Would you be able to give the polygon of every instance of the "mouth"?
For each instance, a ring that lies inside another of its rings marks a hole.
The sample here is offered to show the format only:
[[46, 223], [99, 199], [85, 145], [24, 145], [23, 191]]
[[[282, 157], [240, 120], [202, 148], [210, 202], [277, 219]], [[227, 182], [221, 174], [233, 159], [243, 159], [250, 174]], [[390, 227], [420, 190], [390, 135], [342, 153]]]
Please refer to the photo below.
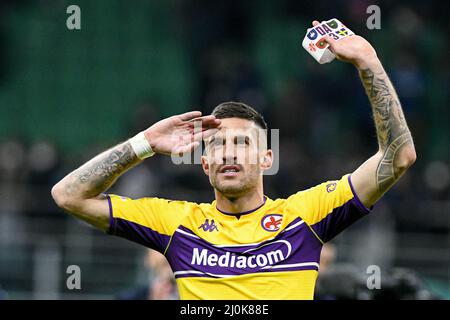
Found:
[[228, 176], [230, 177], [237, 176], [240, 171], [241, 171], [240, 166], [236, 165], [225, 165], [221, 167], [219, 171], [219, 174], [221, 174], [224, 176]]

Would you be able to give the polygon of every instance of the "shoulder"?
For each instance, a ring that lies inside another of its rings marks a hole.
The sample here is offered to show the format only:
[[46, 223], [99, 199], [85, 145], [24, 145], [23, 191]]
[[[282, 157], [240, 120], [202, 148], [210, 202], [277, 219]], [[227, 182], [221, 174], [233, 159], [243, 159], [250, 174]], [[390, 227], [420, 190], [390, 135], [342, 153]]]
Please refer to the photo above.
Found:
[[108, 196], [108, 200], [110, 204], [110, 210], [114, 213], [114, 217], [130, 219], [149, 220], [161, 219], [162, 220], [175, 220], [179, 221], [181, 217], [191, 214], [196, 211], [200, 206], [199, 204], [192, 202], [181, 200], [175, 200], [156, 197], [145, 197], [134, 199], [127, 197], [110, 194]]
[[332, 208], [337, 206], [353, 198], [353, 194], [349, 182], [349, 174], [346, 174], [338, 179], [325, 181], [311, 187], [299, 191], [289, 196], [285, 199], [277, 199], [280, 201], [284, 201], [284, 205], [288, 211], [292, 211], [308, 220], [308, 216], [321, 212], [327, 212]]
[[160, 207], [164, 207], [164, 210], [170, 212], [169, 215], [175, 212], [179, 215], [188, 216], [202, 216], [213, 211], [213, 203], [200, 203], [182, 200], [172, 200], [160, 198], [152, 198], [148, 201], [156, 201]]
[[350, 174], [346, 174], [338, 179], [325, 181], [311, 187], [301, 190], [287, 198], [287, 201], [310, 200], [314, 198], [329, 197], [333, 197], [344, 194], [345, 195], [352, 196], [352, 192], [351, 187], [349, 181]]

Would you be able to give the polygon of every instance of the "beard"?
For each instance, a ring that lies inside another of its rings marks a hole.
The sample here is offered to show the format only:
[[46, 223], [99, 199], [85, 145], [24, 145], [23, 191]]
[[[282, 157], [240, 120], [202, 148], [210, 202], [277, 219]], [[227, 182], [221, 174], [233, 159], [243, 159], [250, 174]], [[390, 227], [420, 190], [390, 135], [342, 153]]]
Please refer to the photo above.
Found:
[[228, 197], [238, 197], [246, 193], [250, 190], [254, 189], [258, 184], [258, 177], [259, 177], [258, 173], [254, 172], [255, 173], [248, 174], [239, 179], [217, 179], [217, 174], [210, 177], [210, 183], [214, 189], [215, 189], [219, 192]]

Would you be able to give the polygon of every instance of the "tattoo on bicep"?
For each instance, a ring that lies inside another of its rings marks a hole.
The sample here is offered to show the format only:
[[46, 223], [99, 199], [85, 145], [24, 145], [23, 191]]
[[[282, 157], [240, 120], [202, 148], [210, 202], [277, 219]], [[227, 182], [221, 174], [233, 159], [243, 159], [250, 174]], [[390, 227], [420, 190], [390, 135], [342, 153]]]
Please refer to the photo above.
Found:
[[412, 143], [412, 138], [405, 120], [399, 100], [396, 93], [385, 72], [379, 73], [374, 73], [369, 69], [361, 70], [361, 77], [372, 107], [379, 146], [383, 153], [382, 159], [378, 165], [376, 172], [376, 180], [378, 189], [381, 194], [385, 191], [398, 179], [398, 175], [395, 171], [394, 161], [396, 155], [401, 148], [406, 144]]

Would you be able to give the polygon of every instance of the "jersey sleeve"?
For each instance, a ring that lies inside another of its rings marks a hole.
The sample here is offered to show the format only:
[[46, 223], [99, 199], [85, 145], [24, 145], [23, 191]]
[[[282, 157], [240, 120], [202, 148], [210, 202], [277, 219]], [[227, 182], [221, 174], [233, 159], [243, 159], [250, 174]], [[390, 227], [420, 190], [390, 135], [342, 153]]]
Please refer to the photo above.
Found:
[[169, 242], [171, 237], [183, 219], [192, 209], [193, 203], [182, 201], [174, 201], [157, 198], [148, 198], [132, 199], [125, 197], [110, 194], [108, 197], [110, 216], [110, 220], [108, 234], [119, 236], [138, 243], [163, 253]]
[[298, 213], [301, 218], [307, 223], [319, 239], [323, 242], [327, 242], [333, 238], [346, 228], [362, 217], [371, 212], [372, 208], [366, 208], [356, 195], [351, 182], [351, 174], [346, 174], [340, 180], [332, 181], [328, 181], [306, 190], [298, 192], [287, 199], [289, 206]]

